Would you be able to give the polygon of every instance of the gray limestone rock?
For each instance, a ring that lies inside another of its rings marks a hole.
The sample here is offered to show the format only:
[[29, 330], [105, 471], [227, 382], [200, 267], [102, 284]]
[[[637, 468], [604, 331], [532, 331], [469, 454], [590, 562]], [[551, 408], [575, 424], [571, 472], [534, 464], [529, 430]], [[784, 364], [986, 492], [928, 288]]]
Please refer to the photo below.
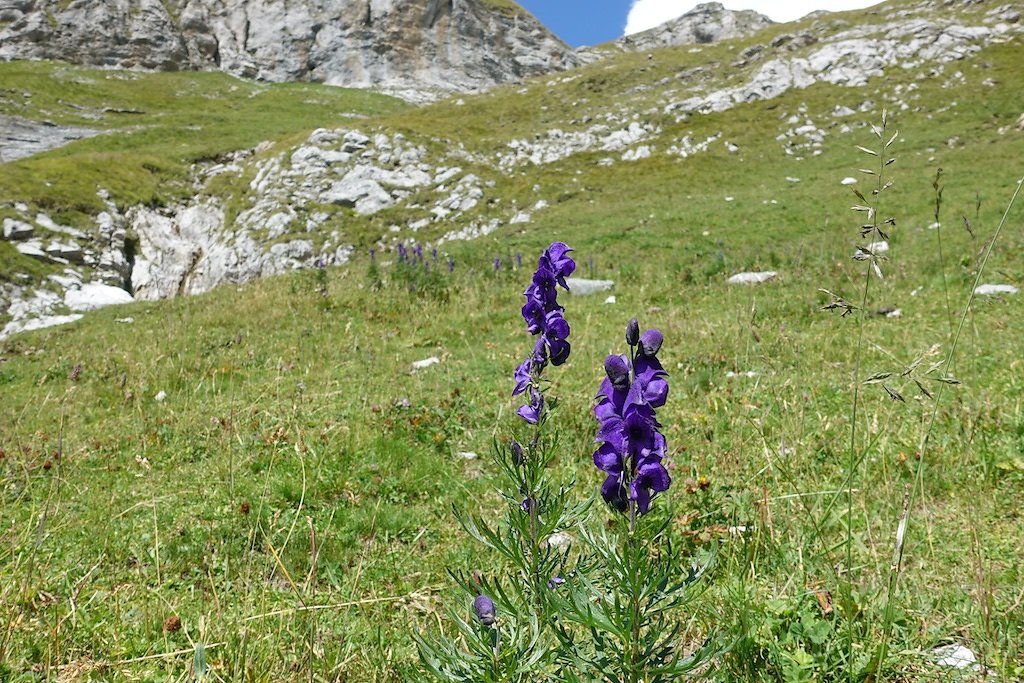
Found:
[[218, 69], [241, 76], [279, 82], [301, 80], [356, 87], [378, 87], [414, 99], [432, 98], [441, 93], [473, 90], [576, 65], [576, 54], [524, 9], [477, 0], [251, 0], [239, 3], [222, 0], [78, 0], [71, 2], [18, 0], [4, 15], [6, 23], [0, 24], [0, 59], [55, 59], [96, 66], [169, 70], [199, 70]]
[[3, 240], [23, 240], [32, 237], [35, 229], [31, 224], [8, 217], [3, 220]]
[[133, 297], [123, 289], [96, 282], [92, 282], [83, 285], [79, 288], [66, 290], [64, 297], [64, 303], [71, 310], [77, 312], [84, 312], [94, 310], [108, 306], [129, 303], [133, 301]]
[[751, 35], [764, 28], [774, 24], [768, 17], [750, 10], [735, 11], [726, 9], [720, 2], [711, 2], [698, 5], [681, 16], [648, 30], [621, 38], [609, 44], [591, 48], [582, 48], [577, 52], [583, 62], [592, 62], [619, 51], [646, 51], [666, 47], [691, 44], [706, 44]]
[[[14, 116], [0, 115], [0, 163], [12, 161], [67, 144], [69, 142], [98, 135], [100, 131], [82, 127], [65, 126], [46, 121], [36, 121]], [[3, 61], [3, 41], [4, 29], [0, 27], [0, 61]]]

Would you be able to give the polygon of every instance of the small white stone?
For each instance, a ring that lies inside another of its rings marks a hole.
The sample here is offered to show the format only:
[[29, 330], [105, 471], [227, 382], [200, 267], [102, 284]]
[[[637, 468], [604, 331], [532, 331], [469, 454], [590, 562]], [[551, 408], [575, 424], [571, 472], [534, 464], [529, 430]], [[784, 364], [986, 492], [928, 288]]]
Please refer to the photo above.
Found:
[[156, 394], [154, 398], [155, 402], [162, 402], [166, 400], [167, 396], [165, 391], [162, 390]]
[[548, 545], [563, 551], [569, 548], [572, 542], [572, 537], [568, 534], [564, 532], [556, 532], [549, 537], [547, 541]]
[[441, 362], [439, 357], [433, 356], [422, 360], [416, 361], [412, 363], [412, 369], [414, 372], [418, 370], [424, 369]]
[[953, 644], [940, 647], [932, 651], [936, 664], [943, 667], [959, 669], [977, 669], [977, 660], [975, 655], [970, 649], [958, 644]]
[[584, 296], [608, 290], [614, 286], [614, 281], [608, 280], [596, 280], [580, 278], [565, 278], [571, 294], [579, 296]]
[[461, 451], [456, 454], [461, 458], [467, 460], [474, 460], [478, 458], [478, 454], [476, 452], [468, 451]]
[[1019, 293], [1019, 289], [1013, 285], [1005, 284], [984, 284], [977, 287], [975, 290], [975, 295], [990, 295], [1007, 294], [1014, 295]]
[[615, 295], [609, 295], [604, 302], [606, 304], [614, 304], [616, 303], [616, 299]]
[[773, 271], [764, 271], [760, 272], [745, 272], [736, 274], [727, 279], [728, 284], [757, 284], [769, 281], [777, 277], [777, 272]]

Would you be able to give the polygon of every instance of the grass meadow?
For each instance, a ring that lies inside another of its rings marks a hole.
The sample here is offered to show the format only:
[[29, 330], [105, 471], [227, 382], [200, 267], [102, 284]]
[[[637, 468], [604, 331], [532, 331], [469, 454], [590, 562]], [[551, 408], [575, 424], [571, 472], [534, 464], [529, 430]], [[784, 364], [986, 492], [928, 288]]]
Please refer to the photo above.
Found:
[[[966, 59], [952, 109], [940, 81], [919, 83], [920, 106], [890, 113], [892, 187], [878, 195], [877, 216], [895, 217], [879, 278], [854, 256], [864, 218], [849, 207], [862, 203], [840, 179], [853, 175], [870, 203], [873, 179], [857, 170], [878, 161], [855, 148], [879, 146], [870, 128], [901, 81], [876, 78], [863, 91], [820, 86], [665, 127], [664, 138], [720, 132], [741, 150], [600, 166], [597, 153], [514, 171], [494, 189], [507, 202], [551, 201], [532, 221], [468, 243], [447, 243], [429, 272], [398, 265], [391, 251], [360, 252], [349, 266], [224, 286], [201, 296], [103, 309], [74, 324], [0, 341], [0, 681], [396, 681], [416, 677], [416, 653], [410, 633], [444, 625], [446, 607], [471, 610], [447, 569], [501, 575], [500, 560], [471, 543], [451, 515], [453, 503], [488, 519], [501, 509], [491, 448], [517, 432], [511, 373], [532, 346], [518, 311], [538, 253], [553, 239], [573, 246], [578, 276], [615, 280], [613, 305], [602, 295], [564, 297], [574, 354], [552, 377], [559, 448], [553, 475], [576, 480], [575, 497], [596, 496], [602, 478], [591, 462], [595, 422], [590, 410], [606, 354], [621, 350], [623, 325], [632, 317], [662, 330], [672, 393], [659, 415], [669, 444], [673, 485], [654, 508], [689, 551], [717, 547], [717, 561], [702, 597], [680, 618], [694, 643], [716, 631], [732, 646], [702, 675], [720, 681], [850, 681], [885, 640], [888, 652], [876, 681], [1024, 680], [1024, 369], [1020, 296], [970, 297], [977, 280], [1017, 284], [1024, 280], [1023, 205], [1010, 203], [1021, 177], [1024, 133], [1010, 129], [1020, 110], [1019, 40]], [[626, 87], [629, 55], [618, 73], [588, 67], [582, 79], [553, 91], [539, 83], [415, 110], [381, 101], [372, 121], [418, 136], [452, 134], [453, 112], [480, 153], [498, 149], [505, 136], [545, 127], [544, 112], [566, 110], [582, 95], [607, 103]], [[814, 117], [870, 97], [878, 107], [848, 118], [854, 132], [830, 135], [824, 155], [795, 160], [775, 140], [780, 119], [802, 107]], [[3, 192], [40, 202], [30, 174], [51, 171], [106, 140], [106, 135], [4, 167]], [[993, 677], [936, 666], [931, 650], [955, 642], [970, 648]], [[777, 270], [777, 279], [758, 286], [728, 285], [727, 276], [745, 270]], [[651, 79], [692, 57], [682, 50], [659, 52]], [[900, 518], [907, 522], [896, 588], [889, 582]], [[124, 197], [162, 192], [126, 182]], [[496, 116], [537, 104], [513, 123]], [[844, 317], [829, 292], [857, 307]], [[311, 114], [291, 134], [324, 124]], [[412, 364], [432, 356], [441, 362], [415, 371]], [[984, 77], [1000, 82], [977, 98]], [[595, 504], [592, 524], [606, 516]]]

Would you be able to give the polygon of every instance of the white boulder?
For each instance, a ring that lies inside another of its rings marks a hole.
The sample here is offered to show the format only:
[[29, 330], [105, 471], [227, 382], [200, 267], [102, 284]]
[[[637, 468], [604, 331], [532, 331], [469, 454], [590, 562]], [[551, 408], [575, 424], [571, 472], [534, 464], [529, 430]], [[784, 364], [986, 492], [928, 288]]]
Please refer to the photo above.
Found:
[[70, 289], [65, 292], [64, 302], [72, 311], [81, 312], [94, 310], [108, 306], [130, 303], [134, 300], [131, 294], [123, 289], [97, 282], [93, 282], [82, 285], [80, 289]]

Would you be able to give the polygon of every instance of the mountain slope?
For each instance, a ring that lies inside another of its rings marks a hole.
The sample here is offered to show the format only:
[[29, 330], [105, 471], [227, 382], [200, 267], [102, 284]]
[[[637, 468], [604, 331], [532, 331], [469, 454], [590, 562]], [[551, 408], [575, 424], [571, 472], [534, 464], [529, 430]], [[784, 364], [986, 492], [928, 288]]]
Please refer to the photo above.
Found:
[[0, 59], [56, 59], [84, 65], [165, 70], [219, 69], [235, 75], [269, 81], [311, 81], [343, 86], [376, 87], [415, 98], [434, 97], [437, 92], [468, 91], [574, 65], [575, 54], [531, 15], [514, 3], [489, 0], [260, 0], [241, 2], [210, 0], [79, 0], [69, 3], [58, 0], [20, 0], [0, 13]]
[[[142, 147], [116, 166], [139, 169], [137, 176], [105, 176], [108, 160], [92, 154], [109, 143], [102, 137], [72, 144], [55, 153], [17, 162], [0, 182], [2, 195], [13, 198], [2, 212], [7, 240], [9, 334], [39, 318], [67, 320], [66, 294], [93, 280], [129, 289], [137, 298], [159, 298], [203, 292], [215, 286], [317, 264], [341, 264], [365, 249], [391, 250], [398, 242], [413, 240], [440, 246], [458, 240], [515, 233], [566, 202], [575, 207], [585, 176], [614, 184], [620, 167], [662, 174], [677, 163], [704, 163], [724, 150], [728, 158], [741, 160], [758, 149], [758, 163], [827, 164], [856, 130], [851, 115], [875, 116], [882, 106], [919, 120], [957, 110], [957, 101], [940, 104], [952, 89], [985, 91], [987, 103], [1006, 91], [1006, 81], [986, 76], [987, 52], [1020, 41], [1021, 21], [1012, 8], [965, 5], [940, 14], [928, 3], [902, 2], [865, 12], [831, 15], [766, 28], [753, 37], [697, 47], [666, 48], [642, 55], [628, 53], [566, 73], [369, 121], [336, 124], [280, 142], [256, 145], [236, 153], [195, 154], [183, 174], [150, 196], [141, 196], [137, 188], [152, 186], [158, 170], [176, 165], [174, 146], [158, 148], [168, 158], [153, 160], [151, 147]], [[62, 112], [62, 125], [88, 122], [65, 95], [47, 103], [45, 110]], [[125, 151], [150, 133], [111, 122]], [[195, 124], [183, 120], [181, 129], [161, 129], [160, 140], [176, 131], [190, 140]], [[54, 271], [42, 290], [33, 289], [40, 267]], [[20, 98], [5, 111], [36, 115]], [[34, 72], [26, 76], [25, 87], [40, 87], [46, 81]], [[56, 82], [67, 83], [69, 75], [57, 67], [48, 77]], [[786, 176], [801, 177], [809, 172], [793, 167]], [[549, 176], [561, 190], [544, 188]], [[217, 123], [204, 134], [215, 140]]]

